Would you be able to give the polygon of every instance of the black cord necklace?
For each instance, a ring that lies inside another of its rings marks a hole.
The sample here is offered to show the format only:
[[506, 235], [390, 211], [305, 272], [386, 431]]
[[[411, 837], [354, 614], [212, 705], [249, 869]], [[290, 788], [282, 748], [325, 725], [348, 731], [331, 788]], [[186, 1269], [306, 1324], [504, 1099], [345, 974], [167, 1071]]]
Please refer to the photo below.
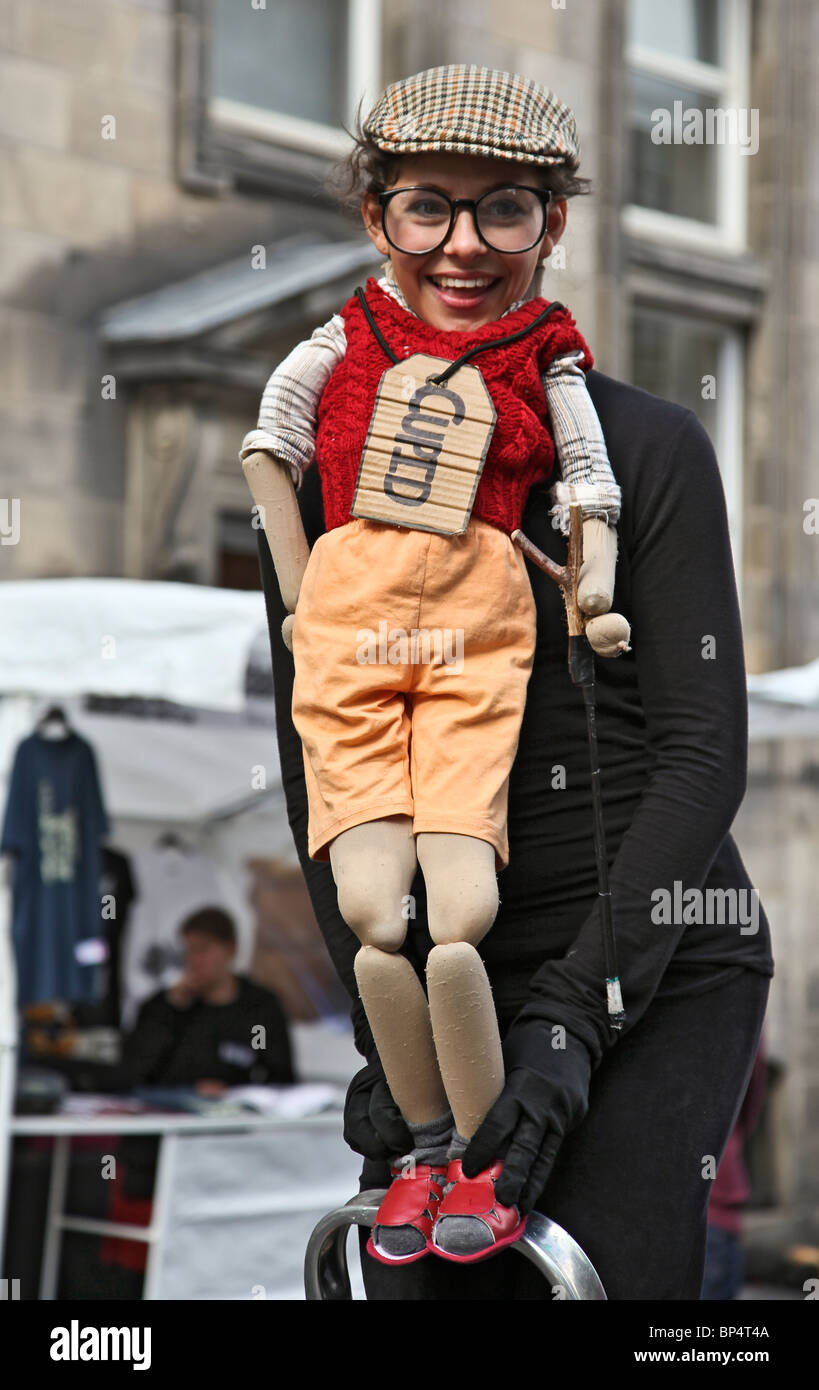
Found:
[[[428, 377], [426, 382], [441, 385], [464, 364], [479, 353], [515, 342], [534, 329], [556, 309], [565, 307], [561, 302], [553, 301], [533, 321], [519, 330], [507, 336], [480, 344], [464, 353], [441, 373]], [[355, 291], [368, 322], [380, 346], [393, 364], [398, 364], [401, 360], [385, 340], [374, 319], [367, 303], [364, 290], [358, 286]]]

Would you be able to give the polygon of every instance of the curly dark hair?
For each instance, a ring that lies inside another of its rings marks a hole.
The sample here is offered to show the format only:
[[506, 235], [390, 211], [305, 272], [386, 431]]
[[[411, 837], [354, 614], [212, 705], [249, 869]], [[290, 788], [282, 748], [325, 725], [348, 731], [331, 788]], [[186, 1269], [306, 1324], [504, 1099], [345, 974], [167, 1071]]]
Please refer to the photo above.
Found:
[[[354, 119], [354, 131], [342, 126], [353, 141], [353, 149], [333, 165], [323, 180], [323, 187], [343, 208], [355, 214], [359, 212], [362, 197], [368, 193], [376, 194], [387, 190], [397, 172], [403, 155], [382, 150], [364, 133], [362, 118], [363, 97], [359, 103]], [[550, 189], [556, 198], [569, 198], [591, 192], [591, 180], [578, 175], [575, 168], [566, 164], [552, 165], [536, 165], [531, 166], [534, 180], [545, 189]]]

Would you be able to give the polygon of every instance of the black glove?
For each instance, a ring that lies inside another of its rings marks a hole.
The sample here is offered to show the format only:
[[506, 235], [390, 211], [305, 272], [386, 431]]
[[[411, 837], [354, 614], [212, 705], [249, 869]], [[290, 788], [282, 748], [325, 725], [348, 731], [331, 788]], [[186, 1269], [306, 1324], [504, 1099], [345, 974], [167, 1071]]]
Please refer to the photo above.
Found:
[[499, 1158], [504, 1160], [504, 1169], [495, 1187], [498, 1200], [505, 1205], [516, 1205], [523, 1216], [530, 1212], [543, 1189], [565, 1135], [583, 1119], [588, 1109], [588, 1096], [592, 1065], [588, 1048], [573, 1035], [565, 1033], [565, 1048], [552, 1047], [552, 1026], [536, 1019], [512, 1026], [502, 1045], [506, 1074], [506, 1086], [472, 1138], [461, 1162], [465, 1176], [472, 1178]]
[[354, 1076], [349, 1086], [345, 1102], [343, 1137], [350, 1148], [366, 1157], [376, 1160], [390, 1159], [413, 1150], [413, 1137], [390, 1092], [378, 1054]]

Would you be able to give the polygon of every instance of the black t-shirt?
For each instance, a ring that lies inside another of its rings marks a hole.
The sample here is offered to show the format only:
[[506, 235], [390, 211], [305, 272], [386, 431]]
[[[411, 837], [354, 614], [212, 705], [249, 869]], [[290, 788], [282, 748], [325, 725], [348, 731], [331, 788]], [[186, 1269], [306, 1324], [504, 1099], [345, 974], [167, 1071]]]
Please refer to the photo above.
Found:
[[289, 1084], [295, 1081], [287, 1020], [275, 994], [243, 976], [236, 976], [240, 992], [232, 1003], [217, 1005], [197, 1000], [187, 1008], [176, 1007], [167, 1000], [164, 989], [145, 1001], [139, 1011], [134, 1029], [124, 1038], [121, 1071], [131, 1086], [187, 1086], [201, 1080], [218, 1080], [232, 1086], [251, 1084]]
[[[613, 660], [596, 658], [597, 725], [605, 833], [626, 1024], [618, 1034], [608, 1026], [593, 830], [588, 744], [582, 695], [568, 675], [565, 614], [557, 585], [527, 561], [538, 614], [537, 649], [509, 792], [509, 865], [499, 876], [500, 908], [480, 946], [503, 1032], [515, 1017], [536, 1017], [564, 1025], [589, 1046], [594, 1063], [635, 1025], [657, 992], [683, 994], [709, 988], [738, 968], [773, 974], [769, 924], [729, 831], [747, 786], [747, 697], [741, 628], [722, 480], [710, 438], [692, 411], [591, 370], [586, 381], [603, 428], [612, 469], [623, 493], [614, 607], [632, 624], [632, 650]], [[294, 663], [279, 634], [284, 609], [264, 533], [259, 530], [259, 552], [271, 635], [280, 758], [290, 823], [317, 917], [334, 962], [352, 998], [356, 1045], [369, 1058], [375, 1049], [352, 972], [359, 943], [340, 915], [330, 865], [307, 858], [307, 806], [301, 746], [290, 715]], [[548, 481], [530, 491], [521, 529], [537, 546], [561, 564], [566, 560], [566, 539], [550, 524]], [[423, 878], [419, 870], [413, 888], [418, 906], [403, 948], [421, 974], [431, 943], [426, 926]], [[299, 501], [310, 544], [325, 529], [316, 467], [306, 471]], [[724, 920], [724, 900], [710, 890], [735, 892], [735, 923]], [[663, 889], [669, 898], [671, 923], [658, 920]]]

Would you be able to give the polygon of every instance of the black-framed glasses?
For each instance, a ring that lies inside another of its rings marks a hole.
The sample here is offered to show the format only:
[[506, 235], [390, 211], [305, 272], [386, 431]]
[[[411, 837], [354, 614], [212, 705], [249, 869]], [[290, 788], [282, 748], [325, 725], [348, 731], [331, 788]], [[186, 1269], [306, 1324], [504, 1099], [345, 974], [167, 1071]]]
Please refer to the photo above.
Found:
[[490, 249], [507, 254], [521, 253], [531, 249], [540, 241], [546, 229], [551, 190], [536, 187], [513, 185], [492, 189], [476, 200], [460, 199], [453, 200], [438, 190], [421, 184], [387, 191], [377, 194], [382, 211], [382, 225], [387, 241], [397, 250], [406, 254], [426, 254], [438, 248], [449, 239], [459, 207], [470, 208], [477, 235]]

